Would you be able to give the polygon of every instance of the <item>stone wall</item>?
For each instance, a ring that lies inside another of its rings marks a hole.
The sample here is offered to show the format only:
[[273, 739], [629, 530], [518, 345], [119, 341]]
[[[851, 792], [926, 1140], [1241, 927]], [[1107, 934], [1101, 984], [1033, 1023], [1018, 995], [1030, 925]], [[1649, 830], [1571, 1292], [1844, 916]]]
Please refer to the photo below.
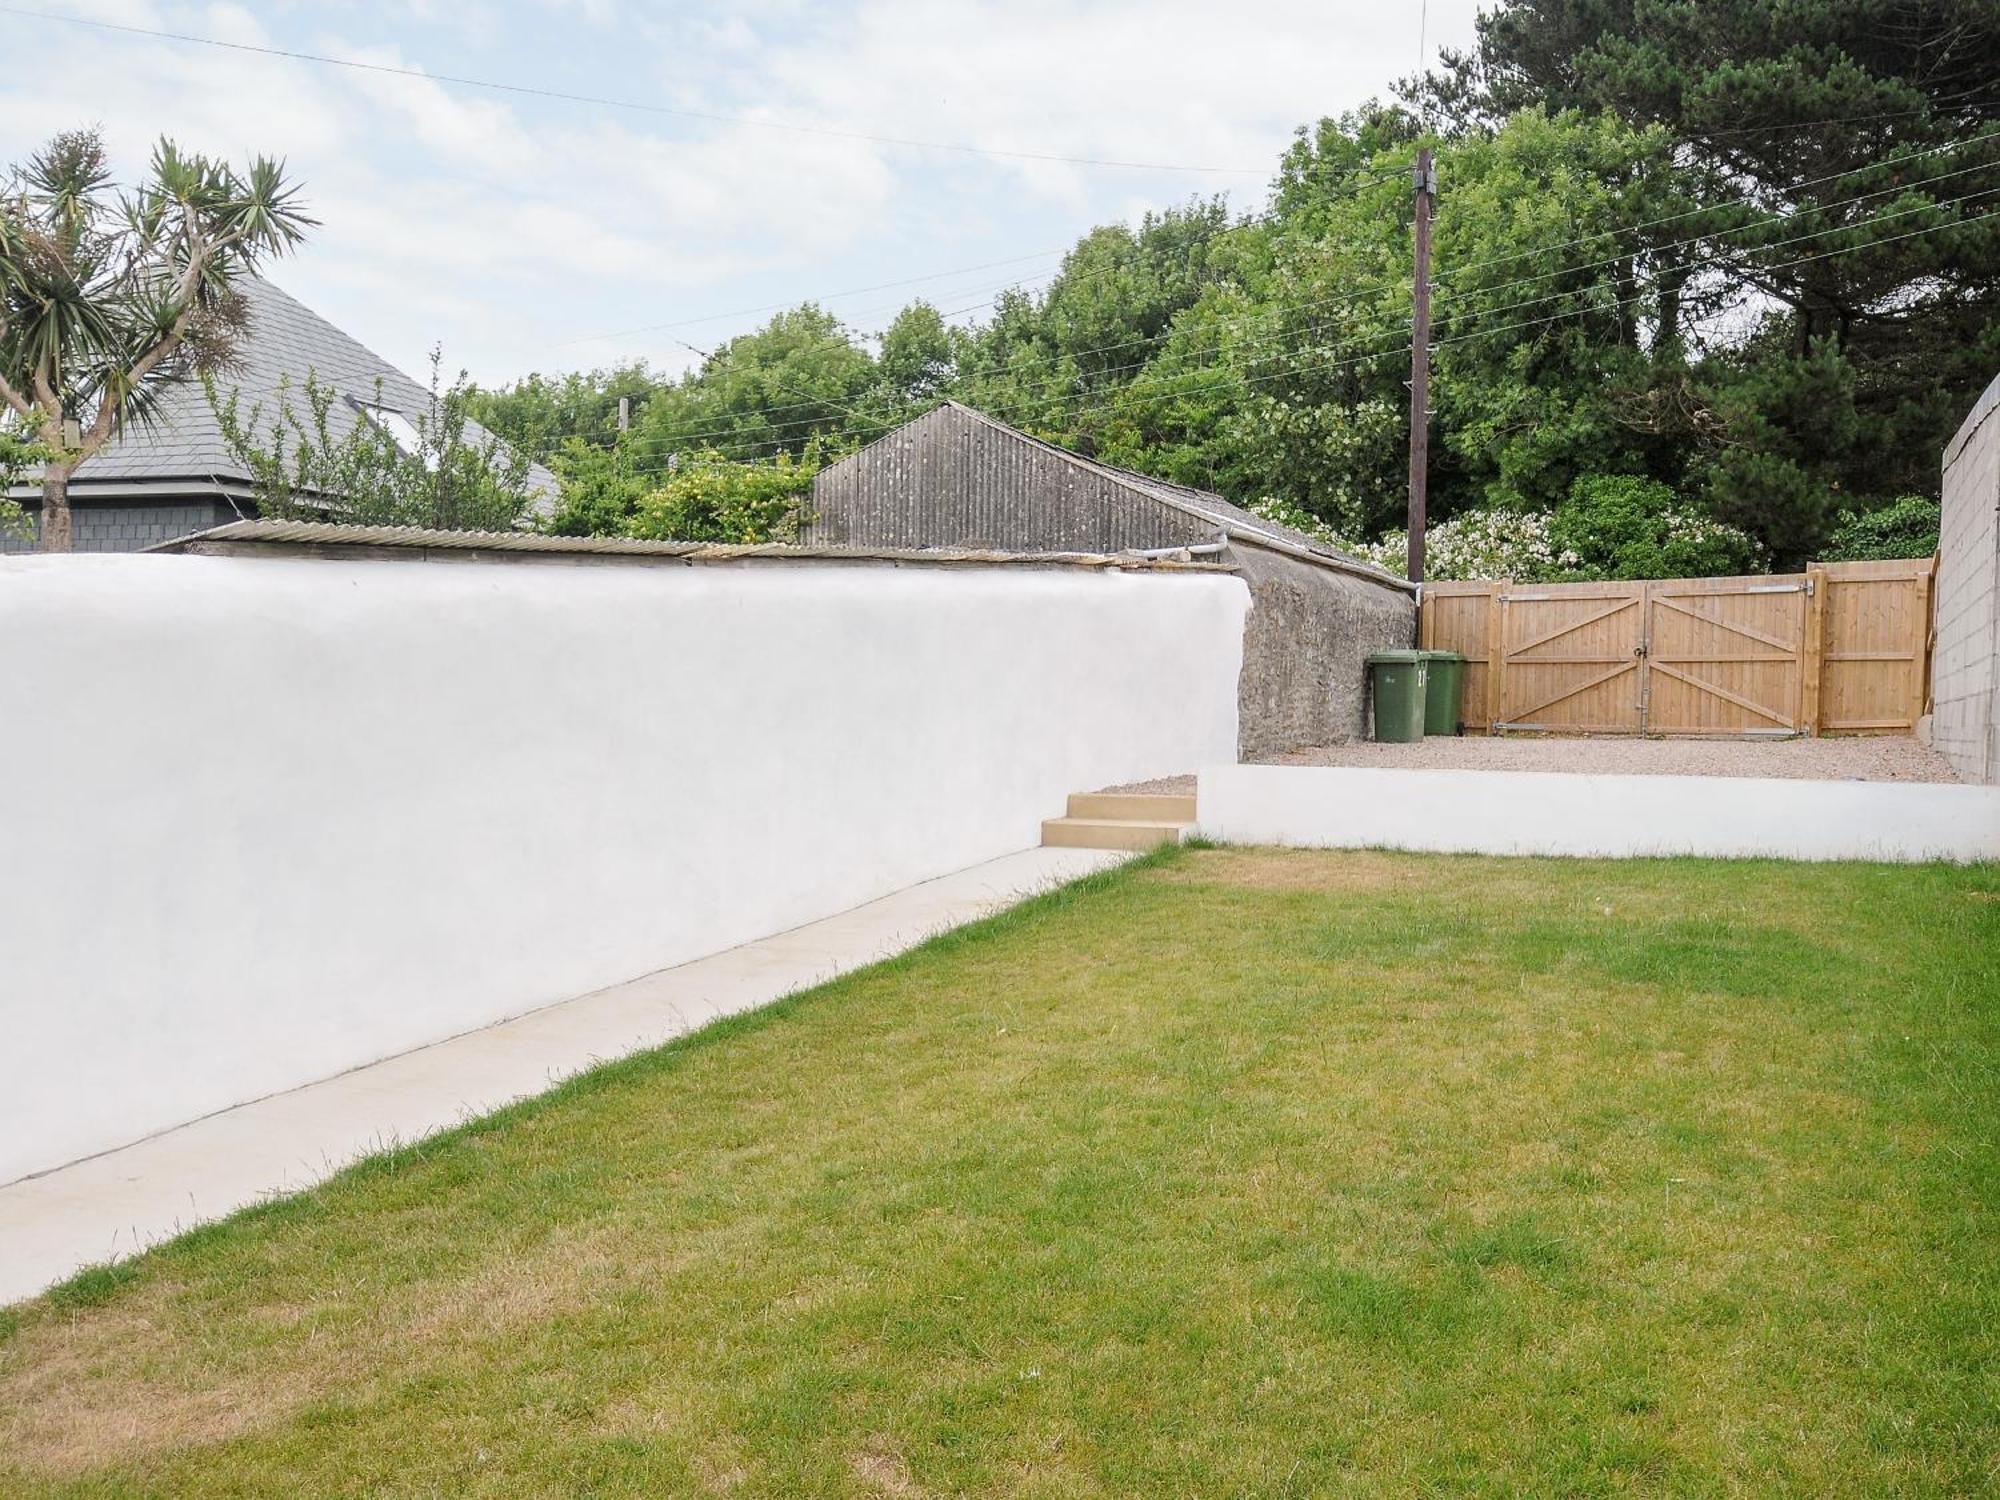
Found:
[[1358, 738], [1366, 733], [1366, 657], [1377, 650], [1410, 648], [1415, 641], [1416, 613], [1413, 599], [1392, 589], [1238, 540], [1227, 554], [1251, 588], [1252, 608], [1245, 630], [1243, 671], [1239, 686], [1239, 756], [1245, 760], [1265, 759], [1297, 748]]
[[2000, 783], [2000, 377], [1982, 395], [1944, 454], [1940, 551], [1935, 589], [1932, 742], [1968, 781]]

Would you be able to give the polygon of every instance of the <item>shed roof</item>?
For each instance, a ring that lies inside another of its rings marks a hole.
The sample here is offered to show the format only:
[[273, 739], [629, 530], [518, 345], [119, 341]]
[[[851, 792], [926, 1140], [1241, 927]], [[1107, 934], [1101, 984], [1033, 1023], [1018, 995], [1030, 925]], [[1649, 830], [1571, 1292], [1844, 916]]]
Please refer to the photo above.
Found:
[[1305, 554], [1345, 572], [1373, 577], [1390, 586], [1407, 590], [1406, 580], [1293, 528], [1262, 518], [1214, 493], [1188, 487], [1084, 456], [1025, 432], [961, 402], [947, 399], [940, 406], [1095, 474], [1129, 492], [1186, 515], [1210, 521], [1232, 538], [1265, 543], [1286, 551]]
[[[249, 305], [249, 327], [241, 348], [239, 367], [217, 383], [222, 389], [236, 389], [244, 418], [261, 406], [264, 424], [275, 416], [283, 387], [289, 385], [294, 409], [303, 412], [302, 386], [308, 373], [353, 401], [384, 407], [413, 421], [431, 408], [431, 391], [261, 277], [243, 277], [236, 284]], [[152, 424], [132, 424], [77, 469], [71, 484], [86, 494], [91, 483], [192, 481], [213, 487], [223, 481], [248, 482], [252, 476], [230, 449], [199, 382], [168, 387]], [[364, 418], [345, 401], [336, 401], [328, 417], [334, 437], [341, 437]], [[531, 467], [530, 484], [548, 502], [560, 491], [554, 476], [540, 465]], [[482, 444], [493, 435], [468, 421], [467, 437]]]

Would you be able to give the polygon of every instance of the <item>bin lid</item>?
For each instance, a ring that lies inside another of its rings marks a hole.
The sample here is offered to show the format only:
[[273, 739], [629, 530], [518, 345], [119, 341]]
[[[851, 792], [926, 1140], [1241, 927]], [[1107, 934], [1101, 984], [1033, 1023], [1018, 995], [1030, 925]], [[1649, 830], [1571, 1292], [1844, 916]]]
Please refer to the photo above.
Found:
[[1407, 665], [1416, 664], [1424, 660], [1426, 653], [1412, 649], [1403, 649], [1378, 652], [1370, 655], [1366, 658], [1367, 665]]
[[1453, 650], [1439, 649], [1426, 649], [1416, 653], [1428, 660], [1435, 661], [1462, 662], [1466, 659], [1463, 654]]

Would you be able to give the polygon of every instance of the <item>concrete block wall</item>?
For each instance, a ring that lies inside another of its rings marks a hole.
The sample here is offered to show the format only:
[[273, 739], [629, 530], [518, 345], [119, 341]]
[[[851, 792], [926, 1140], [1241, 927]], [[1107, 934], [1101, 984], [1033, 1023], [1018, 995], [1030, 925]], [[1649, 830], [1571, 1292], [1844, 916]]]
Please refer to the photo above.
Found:
[[[72, 500], [72, 526], [74, 549], [79, 552], [133, 552], [241, 518], [226, 501], [210, 499], [176, 499], [168, 503], [100, 504]], [[0, 536], [0, 554], [30, 553], [38, 549], [38, 538], [32, 535], [28, 537]], [[38, 506], [28, 507], [31, 521], [38, 521]]]
[[2000, 376], [1988, 386], [1944, 454], [1941, 533], [1934, 611], [1935, 640], [1932, 673], [1932, 741], [1968, 781], [2000, 783]]

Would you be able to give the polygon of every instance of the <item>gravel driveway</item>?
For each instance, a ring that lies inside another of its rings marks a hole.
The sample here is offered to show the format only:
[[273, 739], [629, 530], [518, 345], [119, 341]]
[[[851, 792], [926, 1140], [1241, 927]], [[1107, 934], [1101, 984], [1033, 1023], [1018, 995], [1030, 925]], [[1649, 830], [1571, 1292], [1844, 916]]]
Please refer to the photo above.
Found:
[[[1272, 758], [1273, 764], [1418, 769], [1454, 769], [1889, 781], [1954, 782], [1959, 778], [1944, 757], [1905, 735], [1786, 740], [1722, 740], [1591, 737], [1464, 736], [1431, 738], [1408, 744], [1357, 742], [1311, 748]], [[1109, 790], [1186, 793], [1194, 791], [1194, 776], [1184, 775]]]
[[1954, 782], [1959, 778], [1944, 757], [1904, 735], [1783, 740], [1646, 739], [1630, 737], [1434, 737], [1410, 744], [1359, 742], [1300, 750], [1274, 759], [1276, 764], [1409, 768], [1432, 768], [1807, 779]]

